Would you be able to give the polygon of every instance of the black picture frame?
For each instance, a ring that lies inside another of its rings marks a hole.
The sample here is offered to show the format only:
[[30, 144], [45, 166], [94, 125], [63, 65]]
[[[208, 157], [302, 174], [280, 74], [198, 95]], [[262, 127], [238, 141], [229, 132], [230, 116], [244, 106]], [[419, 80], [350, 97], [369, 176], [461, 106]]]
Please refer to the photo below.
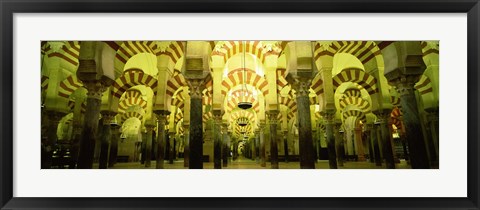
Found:
[[[0, 46], [1, 50], [0, 93], [0, 117], [1, 121], [0, 132], [1, 139], [0, 150], [1, 159], [0, 168], [0, 205], [1, 209], [142, 209], [270, 209], [278, 208], [287, 209], [387, 209], [479, 209], [479, 144], [478, 113], [479, 77], [479, 20], [480, 6], [477, 0], [411, 0], [407, 1], [391, 0], [339, 0], [335, 1], [327, 0], [265, 0], [247, 1], [235, 0], [231, 1], [213, 0], [145, 0], [141, 1], [129, 0], [70, 1], [64, 0], [0, 0], [1, 18], [1, 39]], [[14, 94], [13, 83], [13, 19], [14, 13], [121, 13], [190, 13], [213, 12], [231, 13], [260, 12], [273, 13], [277, 12], [300, 13], [352, 13], [467, 13], [468, 23], [468, 132], [468, 196], [464, 198], [328, 198], [35, 198], [13, 197], [13, 143], [14, 139], [13, 130], [13, 113], [15, 106], [12, 102]]]

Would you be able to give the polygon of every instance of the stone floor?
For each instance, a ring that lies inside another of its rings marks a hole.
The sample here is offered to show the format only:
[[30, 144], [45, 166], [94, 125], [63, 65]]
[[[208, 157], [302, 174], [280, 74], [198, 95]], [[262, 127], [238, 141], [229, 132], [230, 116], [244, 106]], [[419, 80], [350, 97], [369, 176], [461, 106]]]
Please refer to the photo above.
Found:
[[[232, 162], [230, 158], [227, 167], [221, 167], [227, 169], [269, 169], [272, 167], [268, 161], [266, 167], [261, 167], [260, 164], [253, 160], [242, 158], [240, 158]], [[339, 167], [341, 169], [385, 169], [385, 163], [381, 166], [376, 166], [375, 163], [366, 162], [345, 162], [344, 165]], [[151, 161], [151, 167], [148, 168], [138, 162], [118, 163], [110, 169], [155, 169], [156, 161]], [[184, 167], [183, 159], [177, 159], [173, 164], [169, 164], [166, 160], [164, 165], [166, 169], [189, 169]], [[299, 162], [279, 162], [279, 169], [300, 169], [300, 165]], [[318, 160], [314, 167], [317, 169], [328, 169], [329, 167], [328, 160]], [[397, 169], [411, 169], [410, 165], [408, 165], [406, 161], [402, 160], [396, 166]], [[213, 162], [204, 163], [204, 169], [214, 169]], [[98, 168], [98, 164], [94, 164], [94, 168]]]

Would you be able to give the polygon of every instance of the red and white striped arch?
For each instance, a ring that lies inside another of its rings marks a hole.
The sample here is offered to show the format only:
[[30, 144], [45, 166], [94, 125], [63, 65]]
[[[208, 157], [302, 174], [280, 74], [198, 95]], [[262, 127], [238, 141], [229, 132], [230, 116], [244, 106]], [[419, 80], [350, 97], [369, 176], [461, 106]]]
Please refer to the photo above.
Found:
[[426, 93], [431, 93], [433, 91], [431, 81], [427, 76], [423, 75], [419, 78], [421, 79], [415, 84], [415, 89], [417, 89], [421, 95], [428, 94]]
[[142, 94], [139, 90], [131, 89], [127, 91], [122, 98], [124, 99], [120, 101], [118, 108], [119, 113], [125, 113], [125, 112], [129, 107], [137, 105], [141, 107], [141, 108], [145, 110], [147, 107], [147, 100], [146, 102], [143, 98], [142, 100]]
[[[75, 107], [75, 102], [74, 100], [70, 100], [67, 105], [69, 107], [70, 111], [74, 112], [73, 111]], [[85, 113], [86, 109], [86, 102], [83, 102], [81, 105], [81, 113]]]
[[352, 105], [356, 107], [362, 111], [366, 113], [367, 113], [371, 112], [370, 108], [370, 103], [366, 100], [360, 97], [355, 97], [343, 95], [345, 96], [340, 99], [339, 104], [340, 110], [344, 110], [348, 105]]
[[183, 75], [178, 71], [174, 71], [174, 74], [172, 78], [171, 78], [167, 81], [166, 94], [169, 96], [173, 96], [176, 91], [184, 86], [187, 86], [187, 84], [186, 80]]
[[352, 55], [358, 58], [362, 64], [366, 64], [371, 61], [375, 61], [378, 64], [381, 60], [380, 55], [381, 57], [381, 49], [375, 42], [371, 41], [333, 41], [331, 42], [317, 42], [314, 48], [314, 61], [318, 60], [322, 56], [329, 56], [333, 57], [336, 53], [347, 53]]
[[223, 47], [219, 48], [219, 50], [212, 50], [212, 56], [222, 56], [224, 61], [227, 62], [230, 58], [239, 53], [243, 53], [245, 47], [245, 52], [253, 55], [259, 59], [263, 64], [266, 56], [272, 55], [279, 56], [281, 49], [276, 47], [276, 50], [269, 51], [264, 48], [260, 41], [223, 41]]
[[124, 70], [124, 67], [128, 60], [134, 56], [141, 53], [146, 53], [156, 55], [157, 51], [157, 44], [153, 41], [132, 41], [116, 42], [111, 41], [107, 42], [104, 42], [108, 45], [113, 49], [117, 51], [114, 60], [115, 66], [117, 70], [122, 71]]
[[265, 96], [269, 93], [267, 80], [259, 75], [253, 70], [246, 68], [240, 68], [232, 70], [228, 73], [227, 77], [223, 79], [222, 84], [222, 95], [225, 97], [228, 92], [233, 88], [239, 85], [246, 84], [248, 84], [254, 87], [261, 93]]
[[356, 83], [363, 87], [370, 95], [376, 93], [377, 91], [377, 87], [376, 82], [377, 84], [375, 77], [371, 76], [363, 70], [354, 68], [348, 68], [350, 69], [345, 69], [333, 77], [334, 92], [342, 83], [349, 82], [351, 82]]
[[113, 87], [111, 92], [114, 98], [116, 98], [120, 99], [124, 92], [137, 85], [143, 85], [152, 89], [152, 90], [155, 96], [156, 95], [158, 82], [155, 78], [147, 74], [144, 74], [143, 70], [137, 69], [130, 69], [123, 72], [122, 76], [115, 80], [115, 83], [111, 86]]
[[399, 129], [402, 129], [402, 120], [401, 122], [400, 118], [402, 115], [402, 114], [399, 108], [398, 107], [394, 107], [394, 108], [391, 113], [391, 116], [392, 124], [396, 126], [398, 130]]
[[42, 52], [50, 58], [51, 57], [57, 57], [74, 66], [78, 66], [79, 63], [78, 58], [80, 50], [80, 42], [78, 41], [66, 41], [62, 47], [60, 51], [54, 51], [52, 47], [48, 44], [48, 42], [44, 43], [42, 47]]
[[284, 87], [288, 85], [288, 83], [285, 78], [286, 78], [286, 69], [284, 68], [279, 68], [276, 70], [277, 74], [277, 79], [276, 83], [277, 85], [277, 93], [281, 93], [280, 92]]
[[129, 119], [130, 118], [136, 118], [140, 120], [141, 121], [143, 121], [143, 115], [141, 113], [135, 112], [127, 112], [122, 115], [121, 116], [121, 121], [122, 123]]
[[360, 110], [350, 110], [342, 112], [342, 118], [344, 122], [348, 117], [355, 117], [358, 119], [356, 120], [361, 120], [365, 122], [366, 118], [364, 112], [363, 112]]
[[252, 103], [252, 109], [256, 111], [257, 113], [259, 112], [260, 104], [253, 96], [253, 95], [252, 91], [244, 91], [248, 93], [248, 96], [243, 97], [243, 91], [241, 90], [236, 90], [231, 93], [231, 97], [230, 98], [226, 98], [227, 106], [227, 107], [226, 111], [229, 112], [236, 108], [239, 102], [247, 101]]
[[47, 90], [48, 89], [49, 77], [48, 77], [44, 75], [42, 75], [41, 80], [41, 91], [43, 92]]
[[170, 43], [169, 47], [164, 50], [166, 51], [158, 51], [156, 54], [157, 56], [164, 55], [169, 57], [172, 62], [176, 64], [184, 55], [185, 43], [181, 41], [175, 41]]
[[79, 80], [78, 79], [75, 74], [72, 74], [69, 76], [59, 84], [58, 96], [59, 96], [63, 98], [69, 98], [72, 93], [77, 89], [83, 86], [83, 83]]

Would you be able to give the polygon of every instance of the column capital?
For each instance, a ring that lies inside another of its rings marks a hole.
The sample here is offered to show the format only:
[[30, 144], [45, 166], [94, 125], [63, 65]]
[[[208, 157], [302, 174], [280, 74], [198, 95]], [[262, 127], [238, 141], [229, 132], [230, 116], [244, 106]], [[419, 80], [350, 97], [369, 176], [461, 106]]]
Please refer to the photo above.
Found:
[[187, 84], [189, 88], [189, 94], [192, 99], [202, 99], [203, 91], [206, 87], [206, 79], [187, 79]]
[[155, 125], [151, 124], [145, 124], [146, 131], [149, 132], [153, 131], [155, 127]]
[[167, 110], [153, 110], [153, 112], [158, 118], [160, 117], [164, 117], [168, 116], [171, 112]]
[[312, 78], [310, 77], [295, 77], [295, 79], [292, 75], [289, 80], [290, 85], [291, 83], [292, 90], [293, 88], [296, 92], [296, 97], [308, 97], [309, 93], [310, 93], [309, 90], [312, 82]]
[[391, 117], [391, 110], [389, 109], [384, 109], [380, 110], [374, 111], [374, 113], [377, 117], [377, 123], [388, 123], [388, 122]]
[[53, 110], [46, 110], [45, 112], [48, 117], [48, 119], [54, 122], [58, 123], [58, 122], [67, 114], [59, 111]]
[[117, 114], [116, 112], [110, 111], [103, 111], [99, 112], [101, 113], [103, 121], [103, 125], [109, 125], [113, 122], [112, 121]]
[[111, 84], [113, 84], [113, 80], [109, 79], [104, 79], [106, 80], [88, 80], [82, 81], [83, 85], [87, 90], [87, 98], [92, 98], [96, 99], [101, 100], [103, 93], [108, 89]]
[[419, 64], [419, 66], [398, 68], [385, 74], [385, 76], [388, 80], [388, 82], [390, 85], [395, 87], [400, 96], [411, 94], [413, 94], [415, 90], [415, 85], [419, 80], [424, 71], [425, 67], [423, 64], [423, 66]]
[[271, 111], [267, 111], [266, 113], [270, 124], [276, 124], [278, 123], [278, 119], [277, 119], [279, 112], [278, 110], [269, 110]]
[[334, 123], [335, 115], [335, 111], [333, 110], [324, 110], [326, 111], [321, 111], [320, 113], [324, 119], [326, 123], [334, 124], [332, 123]]

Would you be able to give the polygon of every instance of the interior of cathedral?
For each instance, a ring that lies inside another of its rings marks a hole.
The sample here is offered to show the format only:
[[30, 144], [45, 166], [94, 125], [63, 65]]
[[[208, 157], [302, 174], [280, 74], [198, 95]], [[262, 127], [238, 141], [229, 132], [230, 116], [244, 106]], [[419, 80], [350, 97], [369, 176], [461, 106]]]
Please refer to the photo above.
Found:
[[439, 41], [250, 41], [246, 40], [222, 41], [41, 41], [41, 169], [439, 169]]

